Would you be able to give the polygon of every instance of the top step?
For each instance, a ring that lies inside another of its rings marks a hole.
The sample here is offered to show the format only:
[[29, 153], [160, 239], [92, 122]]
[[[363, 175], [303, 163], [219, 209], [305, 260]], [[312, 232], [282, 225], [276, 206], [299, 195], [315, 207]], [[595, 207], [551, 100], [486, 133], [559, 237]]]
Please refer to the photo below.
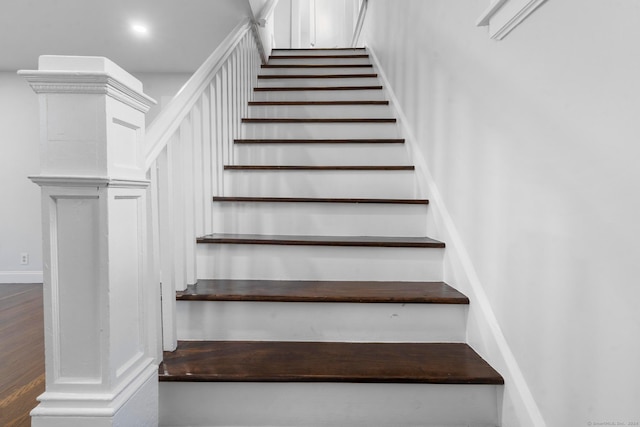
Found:
[[320, 56], [331, 55], [359, 55], [366, 54], [366, 48], [335, 48], [333, 49], [273, 49], [271, 53], [271, 57], [274, 57], [282, 55], [291, 56], [309, 56], [316, 55]]

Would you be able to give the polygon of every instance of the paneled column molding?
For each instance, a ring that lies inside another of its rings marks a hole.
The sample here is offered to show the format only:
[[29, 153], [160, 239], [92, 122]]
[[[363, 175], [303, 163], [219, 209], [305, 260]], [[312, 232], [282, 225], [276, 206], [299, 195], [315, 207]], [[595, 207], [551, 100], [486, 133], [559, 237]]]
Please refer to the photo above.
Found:
[[156, 101], [143, 94], [140, 82], [108, 59], [97, 57], [42, 56], [37, 71], [20, 71], [40, 98], [41, 174], [31, 179], [42, 188], [44, 275], [46, 390], [31, 414], [33, 427], [158, 426], [157, 346], [158, 334], [157, 303], [157, 286], [150, 282], [147, 236], [146, 189], [148, 185], [144, 163], [145, 114]]

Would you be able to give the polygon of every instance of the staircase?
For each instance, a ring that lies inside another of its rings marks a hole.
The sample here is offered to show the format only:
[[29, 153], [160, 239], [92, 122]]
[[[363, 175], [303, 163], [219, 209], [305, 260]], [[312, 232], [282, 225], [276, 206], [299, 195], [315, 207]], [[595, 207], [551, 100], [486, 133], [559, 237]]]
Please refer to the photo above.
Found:
[[243, 138], [235, 140], [231, 164], [224, 167], [224, 196], [213, 197], [214, 233], [198, 237], [197, 260], [198, 282], [177, 294], [177, 351], [165, 353], [160, 369], [160, 422], [165, 426], [498, 426], [502, 377], [465, 343], [469, 299], [442, 281], [444, 243], [427, 237], [428, 200], [419, 198], [414, 171], [384, 91], [365, 49], [274, 50], [268, 64], [263, 66], [242, 129]]

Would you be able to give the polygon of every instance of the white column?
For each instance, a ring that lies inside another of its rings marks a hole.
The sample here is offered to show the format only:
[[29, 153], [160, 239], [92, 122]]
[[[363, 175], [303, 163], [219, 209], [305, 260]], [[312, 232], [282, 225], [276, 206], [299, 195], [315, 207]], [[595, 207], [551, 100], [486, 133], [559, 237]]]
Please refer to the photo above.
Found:
[[41, 174], [31, 179], [42, 188], [45, 329], [46, 391], [37, 399], [41, 402], [31, 413], [33, 427], [158, 426], [158, 397], [156, 347], [158, 336], [154, 315], [156, 290], [149, 280], [149, 250], [147, 246], [146, 186], [143, 151], [146, 112], [155, 101], [143, 94], [141, 82], [107, 59], [99, 57], [42, 56], [37, 71], [20, 71], [40, 98]]

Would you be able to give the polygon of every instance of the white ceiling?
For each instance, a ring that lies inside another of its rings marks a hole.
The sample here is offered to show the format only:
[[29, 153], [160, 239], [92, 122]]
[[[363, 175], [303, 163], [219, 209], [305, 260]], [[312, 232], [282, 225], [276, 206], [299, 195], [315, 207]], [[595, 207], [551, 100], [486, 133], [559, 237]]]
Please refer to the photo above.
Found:
[[[0, 70], [37, 69], [37, 57], [41, 54], [106, 56], [129, 72], [193, 72], [242, 18], [249, 15], [249, 3], [245, 0], [0, 0]], [[144, 22], [149, 28], [149, 35], [143, 38], [132, 33], [130, 26], [133, 21]]]

